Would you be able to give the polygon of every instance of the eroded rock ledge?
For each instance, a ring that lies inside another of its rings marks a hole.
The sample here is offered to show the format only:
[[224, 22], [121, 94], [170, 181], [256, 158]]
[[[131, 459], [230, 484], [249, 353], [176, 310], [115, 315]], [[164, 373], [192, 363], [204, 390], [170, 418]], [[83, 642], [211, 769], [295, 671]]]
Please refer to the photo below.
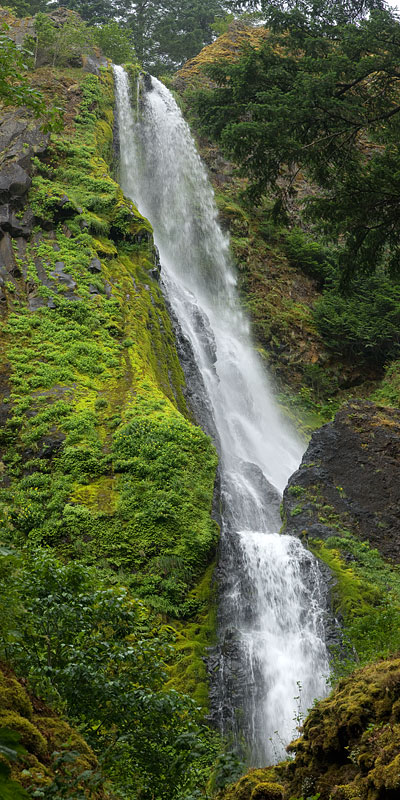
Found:
[[298, 471], [292, 476], [284, 493], [285, 532], [309, 539], [325, 539], [336, 534], [339, 522], [380, 552], [383, 557], [399, 563], [400, 556], [400, 410], [377, 406], [370, 402], [351, 402], [340, 410], [333, 421], [315, 432]]

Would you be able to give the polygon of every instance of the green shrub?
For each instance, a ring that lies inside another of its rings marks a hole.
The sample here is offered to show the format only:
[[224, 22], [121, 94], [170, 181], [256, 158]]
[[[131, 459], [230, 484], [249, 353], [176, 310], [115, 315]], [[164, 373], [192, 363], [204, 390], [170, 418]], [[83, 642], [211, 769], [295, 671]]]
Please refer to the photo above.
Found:
[[[0, 642], [0, 657], [7, 656], [45, 698], [60, 703], [96, 751], [105, 753], [103, 764], [116, 783], [132, 796], [139, 796], [146, 800], [156, 797], [163, 800], [181, 797], [198, 785], [203, 760], [203, 769], [210, 764], [219, 746], [219, 739], [201, 725], [195, 703], [188, 697], [165, 687], [165, 660], [171, 653], [167, 633], [153, 628], [142, 604], [133, 598], [127, 588], [117, 583], [107, 585], [99, 571], [76, 562], [64, 565], [46, 550], [35, 550], [18, 561], [13, 555], [0, 555], [0, 615], [13, 598], [14, 625]], [[46, 742], [30, 722], [7, 710], [2, 713], [0, 724], [17, 729], [24, 744], [38, 754], [46, 751]]]
[[106, 56], [110, 58], [115, 64], [121, 64], [135, 59], [135, 54], [133, 41], [131, 32], [127, 29], [122, 27], [117, 21], [113, 21], [96, 28], [94, 34], [95, 40], [98, 45]]
[[361, 359], [366, 363], [383, 365], [387, 359], [394, 359], [399, 352], [400, 336], [400, 283], [391, 280], [383, 273], [360, 277], [351, 285], [347, 294], [341, 292], [337, 281], [326, 290], [323, 295], [316, 303], [314, 309], [314, 316], [317, 327], [328, 347], [336, 353], [352, 359]]
[[287, 233], [284, 239], [284, 248], [289, 262], [294, 268], [299, 269], [309, 276], [317, 281], [320, 288], [324, 285], [328, 277], [334, 273], [334, 257], [332, 251], [319, 242], [313, 239], [300, 228], [296, 227]]

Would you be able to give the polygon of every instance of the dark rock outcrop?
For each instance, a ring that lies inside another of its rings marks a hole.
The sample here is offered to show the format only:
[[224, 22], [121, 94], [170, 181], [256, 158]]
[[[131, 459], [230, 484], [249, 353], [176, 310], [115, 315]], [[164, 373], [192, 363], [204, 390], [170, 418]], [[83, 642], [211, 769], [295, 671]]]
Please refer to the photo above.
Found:
[[33, 157], [42, 154], [48, 146], [49, 135], [43, 133], [39, 122], [23, 109], [6, 110], [2, 115], [0, 122], [0, 238], [7, 233], [14, 237], [29, 237], [34, 223], [34, 216], [31, 210], [25, 208], [28, 192], [31, 185], [32, 163]]
[[325, 539], [335, 534], [334, 526], [339, 523], [379, 550], [383, 557], [396, 562], [400, 560], [400, 410], [382, 407], [366, 401], [351, 402], [340, 410], [333, 421], [315, 432], [298, 471], [292, 476], [284, 494], [285, 532], [305, 538]]

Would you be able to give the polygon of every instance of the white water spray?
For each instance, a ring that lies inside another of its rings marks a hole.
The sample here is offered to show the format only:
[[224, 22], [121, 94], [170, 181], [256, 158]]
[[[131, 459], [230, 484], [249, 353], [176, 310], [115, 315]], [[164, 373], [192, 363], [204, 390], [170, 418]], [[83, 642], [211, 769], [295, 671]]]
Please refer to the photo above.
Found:
[[252, 344], [248, 321], [239, 306], [229, 254], [229, 240], [219, 227], [213, 192], [189, 130], [170, 92], [154, 77], [151, 90], [143, 93], [139, 118], [132, 112], [128, 78], [122, 67], [115, 67], [122, 188], [153, 225], [155, 242], [160, 252], [164, 289], [185, 336], [189, 339], [208, 395], [219, 440], [224, 510], [220, 561], [227, 574], [220, 598], [219, 723], [222, 729], [229, 727], [247, 739], [253, 763], [265, 763], [281, 756], [295, 729], [296, 720], [324, 690], [328, 668], [322, 621], [323, 614], [319, 600], [320, 579], [316, 561], [295, 538], [279, 535], [278, 497], [301, 458], [302, 446], [283, 422], [275, 406], [265, 372]]

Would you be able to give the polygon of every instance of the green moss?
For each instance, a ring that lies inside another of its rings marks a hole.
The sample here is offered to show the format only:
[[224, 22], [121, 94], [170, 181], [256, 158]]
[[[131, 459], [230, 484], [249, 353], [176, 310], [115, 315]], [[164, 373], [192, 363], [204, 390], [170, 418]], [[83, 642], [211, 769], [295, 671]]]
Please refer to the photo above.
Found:
[[263, 781], [258, 784], [253, 790], [251, 796], [251, 800], [283, 800], [283, 795], [284, 789], [281, 785], [272, 783], [268, 781]]
[[[17, 258], [22, 277], [16, 285], [21, 306], [10, 310], [2, 325], [4, 365], [10, 364], [10, 414], [2, 432], [4, 479], [0, 473], [0, 514], [7, 539], [18, 545], [50, 545], [66, 558], [76, 558], [125, 574], [124, 579], [158, 616], [179, 619], [176, 668], [171, 666], [171, 683], [185, 687], [204, 708], [207, 704], [207, 680], [202, 657], [214, 634], [214, 610], [206, 605], [212, 594], [208, 567], [215, 553], [219, 530], [210, 517], [217, 458], [210, 440], [191, 420], [184, 397], [184, 377], [178, 360], [173, 332], [160, 287], [149, 275], [155, 256], [151, 226], [113, 180], [110, 170], [113, 101], [112, 71], [103, 71], [100, 76], [74, 74], [80, 85], [81, 103], [72, 125], [60, 135], [54, 135], [43, 161], [36, 160], [29, 203], [42, 226]], [[42, 306], [32, 309], [24, 276], [29, 277], [29, 296], [42, 299]]]
[[387, 789], [399, 789], [398, 763], [400, 746], [400, 728], [397, 717], [397, 711], [400, 682], [400, 663], [397, 657], [367, 667], [339, 683], [334, 692], [311, 711], [304, 725], [302, 738], [293, 743], [289, 748], [296, 753], [296, 760], [291, 766], [291, 789], [299, 789], [307, 778], [316, 791], [320, 790], [322, 800], [330, 795], [341, 798], [352, 797], [362, 800], [376, 800], [385, 795]]
[[400, 649], [400, 571], [398, 567], [387, 563], [376, 550], [371, 548], [366, 542], [362, 542], [345, 529], [339, 528], [338, 536], [330, 537], [324, 542], [314, 540], [308, 543], [314, 554], [327, 564], [331, 569], [336, 581], [333, 598], [335, 610], [342, 616], [345, 642], [348, 648], [348, 657], [343, 660], [343, 653], [338, 653], [335, 665], [335, 674], [344, 674], [353, 669], [356, 663], [364, 664], [375, 658], [384, 657]]
[[19, 734], [22, 745], [30, 752], [38, 756], [44, 757], [47, 748], [45, 739], [34, 724], [16, 712], [11, 710], [0, 710], [0, 727], [11, 729]]
[[383, 379], [378, 389], [373, 394], [371, 398], [374, 402], [396, 408], [400, 407], [400, 362], [397, 360], [390, 364], [387, 368]]
[[35, 719], [38, 727], [46, 737], [48, 750], [52, 752], [63, 744], [68, 743], [68, 748], [72, 751], [79, 753], [81, 765], [87, 768], [96, 767], [96, 759], [93, 752], [81, 736], [65, 721], [56, 716], [41, 716]]
[[222, 800], [276, 800], [283, 797], [288, 800], [378, 800], [388, 797], [396, 797], [400, 788], [400, 659], [395, 657], [369, 665], [342, 680], [328, 697], [318, 702], [310, 712], [302, 727], [301, 736], [287, 747], [293, 759], [266, 770], [251, 770], [236, 783], [229, 786], [217, 795]]
[[[38, 791], [51, 783], [54, 775], [51, 757], [55, 751], [65, 750], [74, 751], [77, 757], [72, 768], [80, 774], [87, 769], [98, 769], [98, 762], [93, 752], [83, 739], [81, 735], [37, 698], [33, 698], [9, 670], [5, 671], [0, 668], [0, 726], [18, 734], [26, 753], [16, 760], [9, 763], [12, 777], [16, 783], [16, 787], [22, 786], [31, 791], [34, 786]], [[97, 797], [105, 800], [110, 796], [101, 789]]]
[[[276, 782], [279, 773], [272, 767], [263, 769], [251, 769], [247, 774], [240, 778], [238, 782], [227, 787], [219, 796], [225, 800], [251, 800], [258, 786], [262, 786], [266, 785], [270, 787], [277, 787], [278, 791], [282, 790], [280, 784]], [[282, 793], [277, 795], [278, 798], [282, 796]], [[276, 794], [272, 799], [276, 800]]]
[[174, 648], [177, 658], [169, 668], [169, 684], [179, 691], [192, 696], [198, 705], [206, 711], [209, 707], [207, 670], [203, 657], [216, 642], [216, 585], [214, 579], [214, 571], [215, 565], [211, 564], [197, 585], [189, 594], [185, 603], [186, 614], [192, 618], [188, 622], [174, 622], [175, 636]]
[[32, 717], [32, 705], [26, 692], [14, 676], [7, 676], [0, 670], [0, 714], [7, 710], [12, 710], [29, 719]]

